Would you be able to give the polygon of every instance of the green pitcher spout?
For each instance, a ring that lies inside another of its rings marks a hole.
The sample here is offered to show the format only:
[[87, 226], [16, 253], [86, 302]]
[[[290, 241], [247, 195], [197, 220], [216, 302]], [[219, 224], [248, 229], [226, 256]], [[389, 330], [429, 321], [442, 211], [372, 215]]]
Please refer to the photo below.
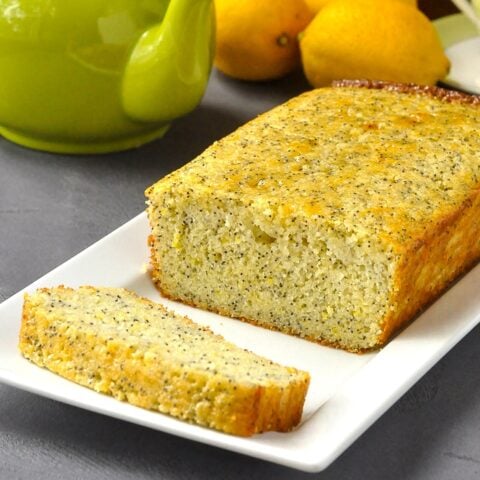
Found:
[[168, 122], [193, 110], [200, 101], [206, 88], [213, 60], [214, 46], [214, 17], [212, 0], [171, 0], [162, 23], [153, 27], [142, 35], [133, 50], [125, 71], [122, 86], [122, 102], [125, 113], [134, 120], [146, 122]]

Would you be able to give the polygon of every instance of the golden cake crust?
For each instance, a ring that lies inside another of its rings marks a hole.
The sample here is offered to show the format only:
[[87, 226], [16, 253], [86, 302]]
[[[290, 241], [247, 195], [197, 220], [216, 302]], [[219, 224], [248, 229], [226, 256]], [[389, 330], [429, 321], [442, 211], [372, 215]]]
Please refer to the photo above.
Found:
[[404, 94], [425, 95], [446, 102], [455, 102], [472, 105], [480, 105], [480, 96], [469, 94], [454, 90], [450, 90], [436, 86], [426, 85], [419, 85], [410, 83], [399, 83], [361, 79], [356, 80], [338, 80], [333, 82], [332, 86], [336, 88], [348, 88], [346, 87], [373, 89], [383, 90], [395, 93]]

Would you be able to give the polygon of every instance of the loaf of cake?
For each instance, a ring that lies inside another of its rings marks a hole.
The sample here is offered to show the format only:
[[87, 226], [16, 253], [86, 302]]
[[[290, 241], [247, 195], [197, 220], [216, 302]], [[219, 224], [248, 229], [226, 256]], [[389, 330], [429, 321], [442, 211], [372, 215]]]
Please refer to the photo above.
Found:
[[153, 279], [165, 296], [262, 326], [355, 352], [378, 348], [429, 304], [460, 274], [479, 260], [480, 251], [480, 98], [435, 88], [355, 80], [308, 92], [262, 115], [217, 142], [184, 167], [164, 178], [147, 190]]
[[74, 289], [62, 287], [45, 288], [25, 297], [19, 347], [22, 354], [36, 364], [80, 384], [134, 405], [168, 414], [183, 420], [229, 433], [244, 436], [271, 430], [288, 431], [299, 423], [309, 382], [308, 373], [280, 365], [233, 345], [211, 331], [150, 301], [124, 289], [84, 287]]

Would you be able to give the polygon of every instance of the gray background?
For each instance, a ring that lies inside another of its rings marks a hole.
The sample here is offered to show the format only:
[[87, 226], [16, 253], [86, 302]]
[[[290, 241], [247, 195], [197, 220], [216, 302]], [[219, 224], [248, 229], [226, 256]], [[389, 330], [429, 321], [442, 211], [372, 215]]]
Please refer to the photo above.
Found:
[[[423, 480], [480, 479], [480, 328], [476, 328], [329, 468], [320, 474], [307, 474], [178, 438], [72, 407], [0, 384], [0, 480], [31, 479], [53, 480], [58, 479], [279, 479], [414, 479]], [[5, 299], [139, 213], [144, 207], [143, 190], [166, 173], [190, 160], [209, 144], [257, 114], [308, 88], [299, 74], [278, 82], [253, 85], [229, 80], [214, 72], [205, 98], [200, 107], [190, 115], [176, 122], [164, 138], [134, 151], [114, 155], [83, 157], [53, 155], [25, 150], [0, 138], [0, 299]]]

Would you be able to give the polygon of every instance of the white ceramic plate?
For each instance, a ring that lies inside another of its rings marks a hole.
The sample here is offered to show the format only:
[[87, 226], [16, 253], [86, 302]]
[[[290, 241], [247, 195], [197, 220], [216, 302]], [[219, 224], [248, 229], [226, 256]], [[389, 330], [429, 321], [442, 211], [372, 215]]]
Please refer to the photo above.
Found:
[[480, 34], [468, 19], [462, 14], [456, 14], [436, 20], [434, 23], [436, 29], [442, 42], [445, 52], [451, 63], [451, 69], [448, 76], [443, 82], [448, 85], [471, 93], [480, 94]]
[[161, 299], [150, 281], [146, 268], [148, 253], [146, 243], [148, 228], [145, 214], [141, 214], [122, 227], [26, 288], [30, 292], [38, 287], [62, 284], [76, 286], [84, 284], [122, 286], [161, 302], [201, 323], [210, 325], [212, 329], [238, 344], [283, 363], [307, 370], [312, 374], [312, 380], [301, 425], [294, 432], [261, 434], [250, 438], [239, 438], [185, 423], [161, 414], [144, 410], [87, 389], [39, 368], [22, 358], [16, 348], [21, 315], [23, 290], [0, 305], [0, 381], [69, 404], [187, 438], [306, 471], [321, 471], [334, 460], [433, 365], [480, 321], [480, 265], [475, 268], [458, 282], [410, 326], [380, 352], [363, 355], [346, 353]]

